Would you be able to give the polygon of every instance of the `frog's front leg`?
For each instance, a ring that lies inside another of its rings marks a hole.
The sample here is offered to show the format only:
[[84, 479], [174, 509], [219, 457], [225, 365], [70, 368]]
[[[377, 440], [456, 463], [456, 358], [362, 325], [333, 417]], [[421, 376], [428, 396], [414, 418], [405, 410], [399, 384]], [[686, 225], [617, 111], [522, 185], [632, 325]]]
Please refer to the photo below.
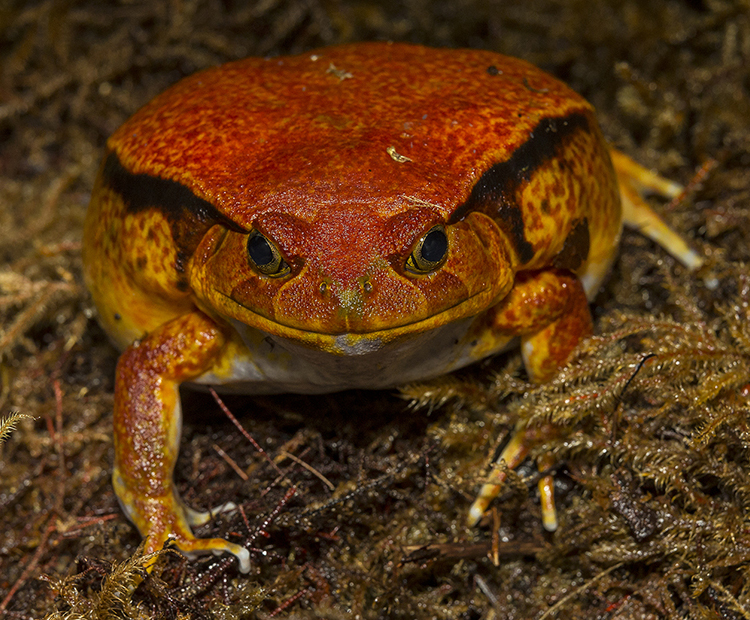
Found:
[[[184, 505], [178, 494], [173, 481], [173, 473], [178, 454], [181, 429], [180, 383], [196, 378], [212, 367], [220, 355], [225, 343], [224, 333], [209, 317], [197, 311], [173, 319], [127, 348], [118, 361], [115, 388], [114, 421], [115, 464], [113, 479], [115, 491], [125, 511], [143, 536], [148, 536], [145, 552], [158, 551], [170, 537], [179, 549], [188, 555], [210, 552], [216, 553], [229, 552], [237, 557], [242, 573], [250, 570], [248, 549], [221, 539], [197, 539], [190, 527], [206, 522], [211, 515], [193, 510]], [[218, 511], [232, 509], [234, 505], [224, 505]]]
[[[564, 364], [579, 342], [592, 332], [592, 321], [584, 288], [575, 275], [563, 270], [544, 270], [518, 273], [512, 292], [493, 310], [492, 328], [503, 335], [520, 334], [522, 356], [530, 379], [535, 382], [549, 381]], [[519, 466], [531, 448], [551, 433], [550, 427], [528, 428], [518, 424], [497, 462], [505, 462], [505, 467], [493, 469], [469, 512], [469, 525], [476, 524], [499, 492], [509, 470]], [[557, 526], [552, 476], [547, 475], [539, 481], [543, 526], [549, 531], [554, 531]], [[543, 471], [553, 464], [549, 455], [543, 455], [536, 464]]]

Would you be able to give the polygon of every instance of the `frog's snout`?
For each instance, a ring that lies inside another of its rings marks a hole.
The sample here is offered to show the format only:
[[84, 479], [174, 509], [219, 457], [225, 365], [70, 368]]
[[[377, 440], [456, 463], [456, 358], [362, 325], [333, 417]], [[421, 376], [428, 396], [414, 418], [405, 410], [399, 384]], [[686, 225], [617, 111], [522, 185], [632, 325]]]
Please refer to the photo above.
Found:
[[347, 283], [333, 281], [330, 277], [322, 277], [318, 288], [318, 292], [322, 300], [335, 303], [339, 307], [343, 309], [360, 309], [374, 293], [375, 287], [372, 280], [369, 276], [357, 277], [353, 282]]
[[374, 299], [376, 286], [372, 277], [368, 275], [363, 275], [347, 281], [336, 280], [327, 276], [321, 278], [318, 290], [322, 304], [328, 307], [330, 314], [336, 323], [339, 323], [339, 331], [350, 332], [357, 332], [363, 329], [362, 323], [365, 316], [372, 313], [372, 309], [367, 306], [375, 303]]

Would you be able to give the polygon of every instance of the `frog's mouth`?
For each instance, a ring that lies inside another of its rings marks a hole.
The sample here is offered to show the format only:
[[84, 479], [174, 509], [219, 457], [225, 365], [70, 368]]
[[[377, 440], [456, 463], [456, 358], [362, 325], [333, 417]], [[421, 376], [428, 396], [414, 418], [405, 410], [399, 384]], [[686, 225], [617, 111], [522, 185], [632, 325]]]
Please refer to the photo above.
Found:
[[490, 291], [484, 289], [433, 315], [420, 319], [374, 330], [343, 332], [328, 332], [317, 330], [307, 330], [267, 318], [224, 293], [219, 292], [220, 307], [216, 308], [224, 318], [232, 323], [256, 329], [275, 337], [280, 337], [316, 349], [339, 355], [363, 355], [377, 351], [387, 344], [399, 340], [407, 340], [424, 333], [476, 315], [484, 308], [492, 305], [488, 298]]

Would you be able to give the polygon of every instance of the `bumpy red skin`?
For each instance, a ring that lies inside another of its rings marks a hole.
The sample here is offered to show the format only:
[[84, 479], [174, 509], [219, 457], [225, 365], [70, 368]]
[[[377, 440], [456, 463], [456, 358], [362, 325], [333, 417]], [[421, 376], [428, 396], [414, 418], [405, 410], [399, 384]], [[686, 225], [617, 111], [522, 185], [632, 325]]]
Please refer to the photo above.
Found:
[[[602, 278], [613, 257], [621, 225], [617, 180], [590, 105], [561, 83], [523, 61], [481, 51], [430, 49], [407, 45], [361, 44], [321, 50], [295, 57], [238, 61], [185, 79], [140, 110], [115, 133], [92, 196], [84, 236], [85, 275], [105, 328], [124, 352], [118, 364], [115, 401], [115, 488], [127, 512], [155, 550], [172, 534], [183, 551], [241, 551], [223, 540], [196, 540], [189, 526], [199, 520], [181, 505], [172, 484], [180, 422], [177, 386], [207, 373], [230, 380], [232, 361], [248, 353], [228, 320], [335, 357], [368, 343], [400, 343], [455, 322], [472, 320], [461, 364], [497, 351], [510, 337], [521, 336], [527, 368], [534, 380], [548, 380], [592, 327], [585, 292], [576, 274], [583, 274], [589, 293]], [[404, 264], [420, 238], [437, 224], [444, 224], [450, 250], [442, 266], [423, 277], [408, 273]], [[291, 268], [288, 278], [268, 278], [251, 266], [245, 246], [251, 229], [270, 237]], [[178, 185], [185, 191], [179, 200], [163, 198]], [[434, 368], [433, 376], [451, 368]]]

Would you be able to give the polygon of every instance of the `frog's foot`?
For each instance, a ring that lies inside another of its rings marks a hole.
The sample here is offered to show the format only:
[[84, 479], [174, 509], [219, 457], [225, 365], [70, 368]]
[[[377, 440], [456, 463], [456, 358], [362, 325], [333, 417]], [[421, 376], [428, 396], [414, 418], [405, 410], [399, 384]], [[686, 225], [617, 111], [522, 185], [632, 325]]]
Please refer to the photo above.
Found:
[[[210, 552], [217, 556], [225, 552], [230, 553], [238, 559], [240, 573], [248, 573], [250, 569], [250, 557], [247, 549], [239, 545], [231, 543], [221, 538], [201, 539], [193, 537], [191, 532], [189, 540], [184, 538], [178, 540], [173, 534], [170, 538], [183, 554], [192, 559], [199, 555]], [[197, 511], [180, 502], [187, 521], [191, 527], [198, 527], [207, 523], [219, 514], [237, 510], [237, 505], [232, 502], [227, 502], [207, 511]]]
[[232, 543], [222, 538], [196, 538], [193, 533], [191, 527], [207, 523], [213, 516], [236, 508], [232, 503], [225, 504], [213, 511], [201, 512], [188, 508], [181, 503], [169, 502], [172, 506], [165, 506], [163, 501], [150, 500], [146, 513], [150, 517], [145, 530], [141, 529], [140, 523], [146, 515], [136, 518], [131, 517], [141, 531], [148, 536], [146, 551], [154, 551], [162, 548], [168, 541], [187, 557], [193, 559], [198, 556], [208, 553], [219, 555], [226, 552], [235, 556], [238, 560], [240, 573], [248, 573], [250, 569], [250, 555], [248, 550], [240, 545]]
[[189, 558], [208, 553], [219, 555], [226, 552], [237, 557], [240, 572], [247, 573], [250, 569], [250, 555], [248, 550], [240, 545], [235, 544], [221, 538], [195, 538], [191, 527], [205, 524], [216, 514], [235, 510], [236, 506], [231, 502], [224, 504], [213, 510], [202, 512], [186, 507], [174, 491], [164, 497], [136, 497], [129, 493], [119, 485], [116, 474], [114, 479], [116, 491], [125, 512], [141, 533], [148, 538], [144, 552], [149, 553], [160, 550], [168, 541]]
[[[538, 431], [532, 435], [531, 431], [517, 428], [506, 446], [496, 461], [497, 466], [492, 469], [488, 477], [488, 481], [483, 485], [477, 497], [470, 508], [467, 522], [470, 527], [475, 526], [487, 510], [492, 501], [498, 496], [507, 477], [507, 472], [517, 467], [526, 457], [531, 446], [538, 442]], [[558, 523], [554, 500], [554, 483], [552, 475], [545, 475], [540, 479], [538, 486], [540, 497], [543, 527], [548, 531], [556, 531]], [[551, 464], [550, 456], [543, 456], [538, 464], [541, 469], [547, 469]]]
[[688, 246], [684, 239], [669, 227], [642, 197], [643, 193], [654, 193], [673, 200], [683, 192], [683, 186], [666, 179], [641, 166], [619, 151], [611, 148], [610, 153], [617, 175], [622, 202], [624, 224], [637, 230], [657, 243], [689, 269], [694, 272], [703, 265], [704, 259]]

